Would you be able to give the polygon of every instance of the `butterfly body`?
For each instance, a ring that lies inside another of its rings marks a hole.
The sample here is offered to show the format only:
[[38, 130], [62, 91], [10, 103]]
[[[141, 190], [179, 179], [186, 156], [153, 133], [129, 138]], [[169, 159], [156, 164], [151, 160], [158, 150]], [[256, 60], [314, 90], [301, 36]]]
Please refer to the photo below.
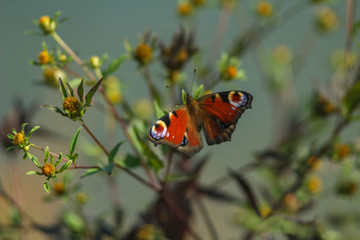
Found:
[[251, 94], [243, 91], [225, 91], [206, 95], [195, 100], [188, 93], [186, 99], [186, 104], [179, 107], [160, 118], [149, 131], [148, 138], [155, 146], [158, 144], [164, 144], [174, 148], [180, 152], [184, 153], [189, 157], [202, 149], [203, 145], [200, 134], [202, 128], [204, 131], [206, 140], [208, 145], [219, 144], [225, 141], [230, 141], [232, 134], [236, 127], [236, 123], [246, 109], [251, 108], [251, 103], [253, 98]]

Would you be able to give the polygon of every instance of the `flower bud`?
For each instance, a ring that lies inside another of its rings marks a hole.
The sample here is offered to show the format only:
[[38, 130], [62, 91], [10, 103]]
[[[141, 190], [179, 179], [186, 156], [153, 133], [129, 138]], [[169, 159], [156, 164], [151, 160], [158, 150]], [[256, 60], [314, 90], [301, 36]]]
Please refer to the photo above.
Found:
[[190, 15], [193, 11], [193, 5], [192, 3], [188, 1], [183, 1], [185, 2], [180, 2], [177, 7], [177, 12], [180, 16], [184, 17]]
[[256, 9], [258, 15], [262, 17], [268, 17], [272, 15], [273, 11], [272, 5], [267, 1], [262, 1], [258, 3]]
[[16, 133], [14, 137], [13, 144], [15, 145], [19, 145], [23, 144], [25, 140], [25, 136], [20, 132], [18, 133]]
[[92, 56], [89, 60], [90, 66], [94, 69], [100, 68], [101, 64], [100, 62], [100, 58], [97, 56]]
[[143, 43], [142, 43], [138, 45], [135, 51], [134, 56], [137, 61], [142, 64], [145, 64], [151, 61], [153, 52], [152, 48], [147, 44]]
[[51, 57], [47, 50], [45, 50], [41, 52], [40, 53], [38, 57], [38, 61], [39, 59], [40, 64], [46, 64], [50, 62]]
[[48, 177], [54, 177], [56, 172], [55, 166], [51, 164], [45, 164], [41, 169], [43, 174]]
[[72, 96], [65, 98], [63, 104], [63, 110], [69, 113], [69, 115], [71, 118], [75, 118], [80, 117], [82, 116], [81, 109], [81, 104], [79, 100], [75, 97]]
[[53, 20], [48, 16], [42, 16], [39, 20], [39, 25], [42, 30], [43, 30], [44, 34], [49, 34], [53, 33], [56, 29], [56, 22]]

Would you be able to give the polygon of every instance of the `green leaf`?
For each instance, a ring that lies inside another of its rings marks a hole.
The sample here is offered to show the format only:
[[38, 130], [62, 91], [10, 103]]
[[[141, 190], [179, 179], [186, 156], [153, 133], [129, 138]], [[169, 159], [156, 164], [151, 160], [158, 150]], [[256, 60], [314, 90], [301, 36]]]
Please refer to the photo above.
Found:
[[70, 211], [66, 211], [62, 217], [62, 220], [68, 228], [69, 228], [74, 232], [79, 232], [77, 233], [84, 231], [85, 227], [85, 225], [81, 217]]
[[11, 207], [9, 213], [9, 218], [11, 222], [11, 225], [14, 226], [20, 227], [21, 225], [21, 218], [22, 214], [20, 213], [19, 209], [15, 207]]
[[142, 141], [139, 137], [137, 129], [132, 125], [128, 127], [130, 128], [129, 129], [128, 132], [130, 137], [132, 140], [134, 146], [142, 155], [148, 159], [148, 165], [154, 169], [156, 171], [157, 171], [163, 168], [164, 164], [162, 162], [157, 156], [149, 147], [149, 146]]
[[345, 95], [344, 100], [343, 100], [348, 114], [349, 113], [350, 113], [359, 105], [360, 101], [360, 79], [355, 79], [358, 81], [350, 88], [349, 88]]
[[12, 149], [18, 149], [18, 146], [9, 146], [6, 150], [8, 151]]
[[49, 177], [48, 179], [44, 181], [43, 186], [44, 190], [48, 193], [50, 193], [49, 181]]
[[63, 100], [68, 97], [68, 94], [65, 87], [63, 82], [61, 78], [59, 78], [59, 85], [60, 91], [62, 95]]
[[201, 94], [203, 90], [204, 86], [202, 83], [196, 91], [194, 95], [194, 99], [200, 98], [199, 97]]
[[39, 126], [35, 126], [29, 131], [28, 136], [28, 138], [31, 137], [31, 136], [33, 133], [34, 132], [41, 127]]
[[65, 113], [59, 108], [55, 106], [49, 105], [41, 105], [40, 107], [49, 109], [50, 110], [54, 112], [59, 113], [63, 116], [67, 116], [67, 114]]
[[111, 174], [113, 169], [115, 165], [114, 163], [110, 163], [110, 164], [103, 166], [99, 164], [98, 165], [102, 171], [103, 171], [109, 175]]
[[82, 127], [78, 128], [76, 132], [72, 138], [69, 145], [69, 152], [71, 156], [72, 156], [75, 150], [77, 142], [81, 129], [81, 128]]
[[85, 104], [89, 106], [90, 106], [91, 101], [94, 95], [98, 89], [101, 84], [103, 80], [103, 78], [101, 78], [89, 91], [86, 95], [85, 98]]
[[12, 134], [7, 134], [7, 138], [12, 139], [14, 139], [14, 135]]
[[102, 72], [103, 77], [105, 78], [117, 70], [125, 60], [129, 59], [131, 57], [127, 54], [125, 54], [121, 56], [109, 63], [108, 67], [104, 70]]
[[60, 173], [67, 169], [72, 163], [72, 160], [70, 160], [64, 164], [60, 169], [60, 170], [57, 171], [57, 173]]
[[102, 170], [99, 168], [92, 168], [87, 170], [86, 170], [84, 174], [80, 177], [81, 179], [90, 175], [100, 172]]
[[186, 92], [183, 88], [182, 91], [182, 101], [185, 106], [186, 103], [187, 93]]
[[157, 118], [161, 118], [166, 112], [163, 111], [160, 107], [157, 101], [155, 99], [154, 101], [154, 105], [156, 116]]
[[78, 84], [77, 92], [80, 99], [81, 103], [83, 103], [84, 97], [83, 99], [84, 93], [84, 81], [82, 78], [81, 81], [79, 85]]
[[27, 123], [23, 123], [21, 127], [21, 131], [24, 132], [25, 126], [29, 124]]
[[157, 171], [161, 170], [164, 166], [163, 162], [159, 159], [155, 153], [154, 153], [149, 149], [150, 150], [148, 154], [148, 164], [156, 171]]
[[117, 163], [121, 166], [127, 168], [134, 168], [139, 166], [140, 164], [140, 160], [136, 157], [130, 154], [127, 154], [125, 157], [120, 160], [117, 160], [116, 163]]
[[58, 159], [55, 164], [55, 167], [58, 166], [58, 165], [62, 160], [63, 155], [64, 154], [60, 153]]
[[125, 39], [124, 42], [124, 47], [127, 52], [130, 53], [133, 51], [132, 47], [128, 39]]
[[49, 147], [47, 146], [46, 145], [45, 154], [44, 160], [45, 158], [45, 162], [46, 164], [49, 157]]
[[108, 161], [109, 163], [113, 163], [114, 161], [114, 159], [120, 147], [124, 142], [125, 141], [122, 141], [120, 142], [111, 150], [109, 154]]
[[38, 160], [35, 156], [30, 153], [27, 153], [27, 155], [36, 166], [37, 166], [40, 170], [42, 167]]
[[23, 160], [25, 160], [28, 156], [28, 152], [25, 152], [23, 155]]
[[165, 177], [163, 181], [166, 182], [178, 182], [190, 180], [193, 177], [191, 177], [187, 175], [182, 174], [178, 174], [174, 173], [175, 174], [169, 174], [166, 178]]
[[79, 77], [80, 78], [74, 78], [69, 81], [70, 86], [73, 88], [77, 87], [75, 88], [77, 88], [83, 79]]
[[25, 174], [27, 175], [40, 174], [38, 172], [34, 171], [29, 171]]
[[69, 91], [71, 96], [74, 97], [74, 93], [73, 89], [69, 83], [67, 81], [66, 85]]

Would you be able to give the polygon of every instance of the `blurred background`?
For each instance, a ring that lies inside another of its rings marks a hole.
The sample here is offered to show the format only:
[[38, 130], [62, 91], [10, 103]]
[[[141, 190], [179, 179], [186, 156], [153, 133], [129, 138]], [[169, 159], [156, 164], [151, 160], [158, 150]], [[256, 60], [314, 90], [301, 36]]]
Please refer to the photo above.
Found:
[[[192, 61], [182, 70], [185, 79], [178, 89], [177, 104], [181, 104], [180, 92], [182, 87], [189, 90], [194, 68], [198, 69], [194, 88], [203, 83], [203, 72], [215, 72], [222, 52], [236, 51], [233, 41], [248, 32], [248, 36], [252, 35], [251, 29], [262, 31], [258, 38], [250, 39], [255, 42], [240, 54], [241, 68], [246, 74], [246, 80], [222, 81], [211, 90], [215, 92], [236, 89], [245, 90], [254, 96], [252, 109], [246, 111], [240, 120], [230, 142], [204, 148], [196, 157], [211, 156], [201, 176], [201, 182], [210, 183], [225, 175], [229, 169], [236, 169], [251, 162], [257, 153], [274, 145], [282, 137], [277, 134], [283, 126], [280, 120], [284, 118], [282, 108], [288, 109], [293, 104], [298, 117], [309, 114], [310, 99], [315, 90], [321, 89], [332, 80], [339, 67], [336, 58], [343, 56], [347, 38], [347, 4], [354, 1], [333, 1], [316, 4], [312, 1], [287, 1], [275, 0], [269, 1], [272, 7], [272, 16], [279, 16], [279, 22], [266, 19], [258, 8], [259, 1], [236, 1], [231, 14], [224, 14], [222, 6], [226, 1], [209, 1], [190, 17], [181, 16], [178, 1], [143, 0], [133, 1], [57, 1], [1, 1], [0, 16], [0, 129], [3, 134], [7, 117], [14, 116], [14, 106], [21, 101], [24, 110], [31, 116], [31, 124], [41, 126], [39, 133], [33, 136], [32, 141], [41, 147], [49, 146], [52, 152], [66, 152], [70, 140], [79, 124], [40, 107], [44, 104], [62, 105], [61, 94], [55, 89], [50, 89], [41, 84], [43, 73], [40, 67], [28, 63], [35, 60], [43, 49], [42, 42], [51, 50], [57, 46], [53, 38], [29, 34], [41, 30], [32, 22], [44, 15], [52, 16], [58, 10], [69, 19], [59, 26], [57, 32], [68, 45], [85, 61], [94, 55], [101, 56], [106, 52], [110, 61], [126, 53], [124, 46], [126, 39], [133, 47], [139, 43], [138, 37], [148, 30], [168, 45], [173, 35], [182, 27], [193, 30], [199, 51]], [[29, 215], [42, 224], [53, 224], [62, 209], [68, 207], [61, 201], [43, 201], [47, 195], [42, 185], [44, 179], [35, 175], [27, 176], [26, 172], [37, 169], [30, 161], [22, 161], [20, 151], [5, 152], [4, 147], [0, 152], [0, 177], [2, 190], [19, 201]], [[88, 196], [84, 212], [89, 219], [109, 213], [111, 191], [107, 188], [108, 178], [105, 174], [79, 179], [84, 170], [70, 170], [73, 185], [82, 184], [81, 192]], [[142, 210], [148, 208], [154, 193], [126, 175], [117, 171], [111, 177], [118, 183], [122, 204], [125, 208], [125, 226], [131, 226]], [[120, 80], [122, 95], [134, 110], [140, 99], [150, 99], [143, 77], [135, 61], [125, 61], [114, 75]], [[274, 56], [287, 60], [298, 56], [302, 59], [292, 71], [288, 80], [292, 82], [282, 102], [277, 103], [269, 89], [276, 88], [276, 83], [268, 81], [272, 66], [266, 62]], [[237, 207], [206, 201], [222, 239], [236, 239], [241, 229], [232, 221]], [[101, 110], [95, 107], [89, 109], [85, 119], [88, 125], [103, 143], [111, 148], [118, 142], [124, 140], [122, 133], [117, 127], [115, 138], [108, 139], [104, 130], [108, 123]], [[154, 84], [161, 94], [171, 95], [165, 78], [166, 74], [159, 64], [154, 64], [151, 69]], [[323, 205], [317, 206], [316, 210], [308, 214], [309, 218], [322, 216], [333, 203], [346, 208], [346, 202], [332, 197], [330, 192], [321, 197]], [[334, 184], [334, 166], [325, 164], [318, 174], [323, 178], [324, 191]], [[319, 30], [318, 19], [323, 8], [331, 9], [333, 15], [331, 30]], [[9, 223], [10, 202], [0, 196], [0, 222]], [[92, 142], [84, 130], [80, 136], [78, 151], [87, 159], [93, 153], [82, 153]], [[346, 130], [344, 136], [350, 140], [360, 132], [358, 126]], [[201, 221], [195, 220], [195, 230], [206, 237], [206, 228]], [[37, 231], [30, 231], [29, 239], [48, 239], [45, 235]], [[174, 105], [169, 97], [160, 107], [168, 112]], [[225, 185], [227, 190], [234, 192], [237, 186], [233, 183]], [[353, 14], [360, 13], [360, 4], [354, 4]], [[34, 154], [42, 161], [43, 153], [34, 149]], [[260, 177], [255, 174], [248, 179], [256, 182]], [[354, 58], [358, 57], [359, 49], [354, 46]], [[155, 114], [151, 112], [150, 123], [156, 120]], [[328, 125], [319, 136], [324, 139]], [[92, 162], [80, 157], [79, 162]], [[124, 142], [124, 151], [131, 148]], [[72, 63], [73, 68], [80, 71], [76, 64]], [[144, 175], [143, 170], [136, 170], [140, 175]], [[215, 40], [218, 33], [223, 38]]]

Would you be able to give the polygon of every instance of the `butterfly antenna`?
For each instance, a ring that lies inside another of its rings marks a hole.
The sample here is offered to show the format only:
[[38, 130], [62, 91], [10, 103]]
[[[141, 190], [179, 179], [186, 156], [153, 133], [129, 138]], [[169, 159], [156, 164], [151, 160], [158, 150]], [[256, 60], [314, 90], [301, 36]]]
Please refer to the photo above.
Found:
[[196, 68], [194, 68], [192, 81], [190, 89], [190, 95], [192, 93], [192, 89], [195, 77], [196, 72]]

